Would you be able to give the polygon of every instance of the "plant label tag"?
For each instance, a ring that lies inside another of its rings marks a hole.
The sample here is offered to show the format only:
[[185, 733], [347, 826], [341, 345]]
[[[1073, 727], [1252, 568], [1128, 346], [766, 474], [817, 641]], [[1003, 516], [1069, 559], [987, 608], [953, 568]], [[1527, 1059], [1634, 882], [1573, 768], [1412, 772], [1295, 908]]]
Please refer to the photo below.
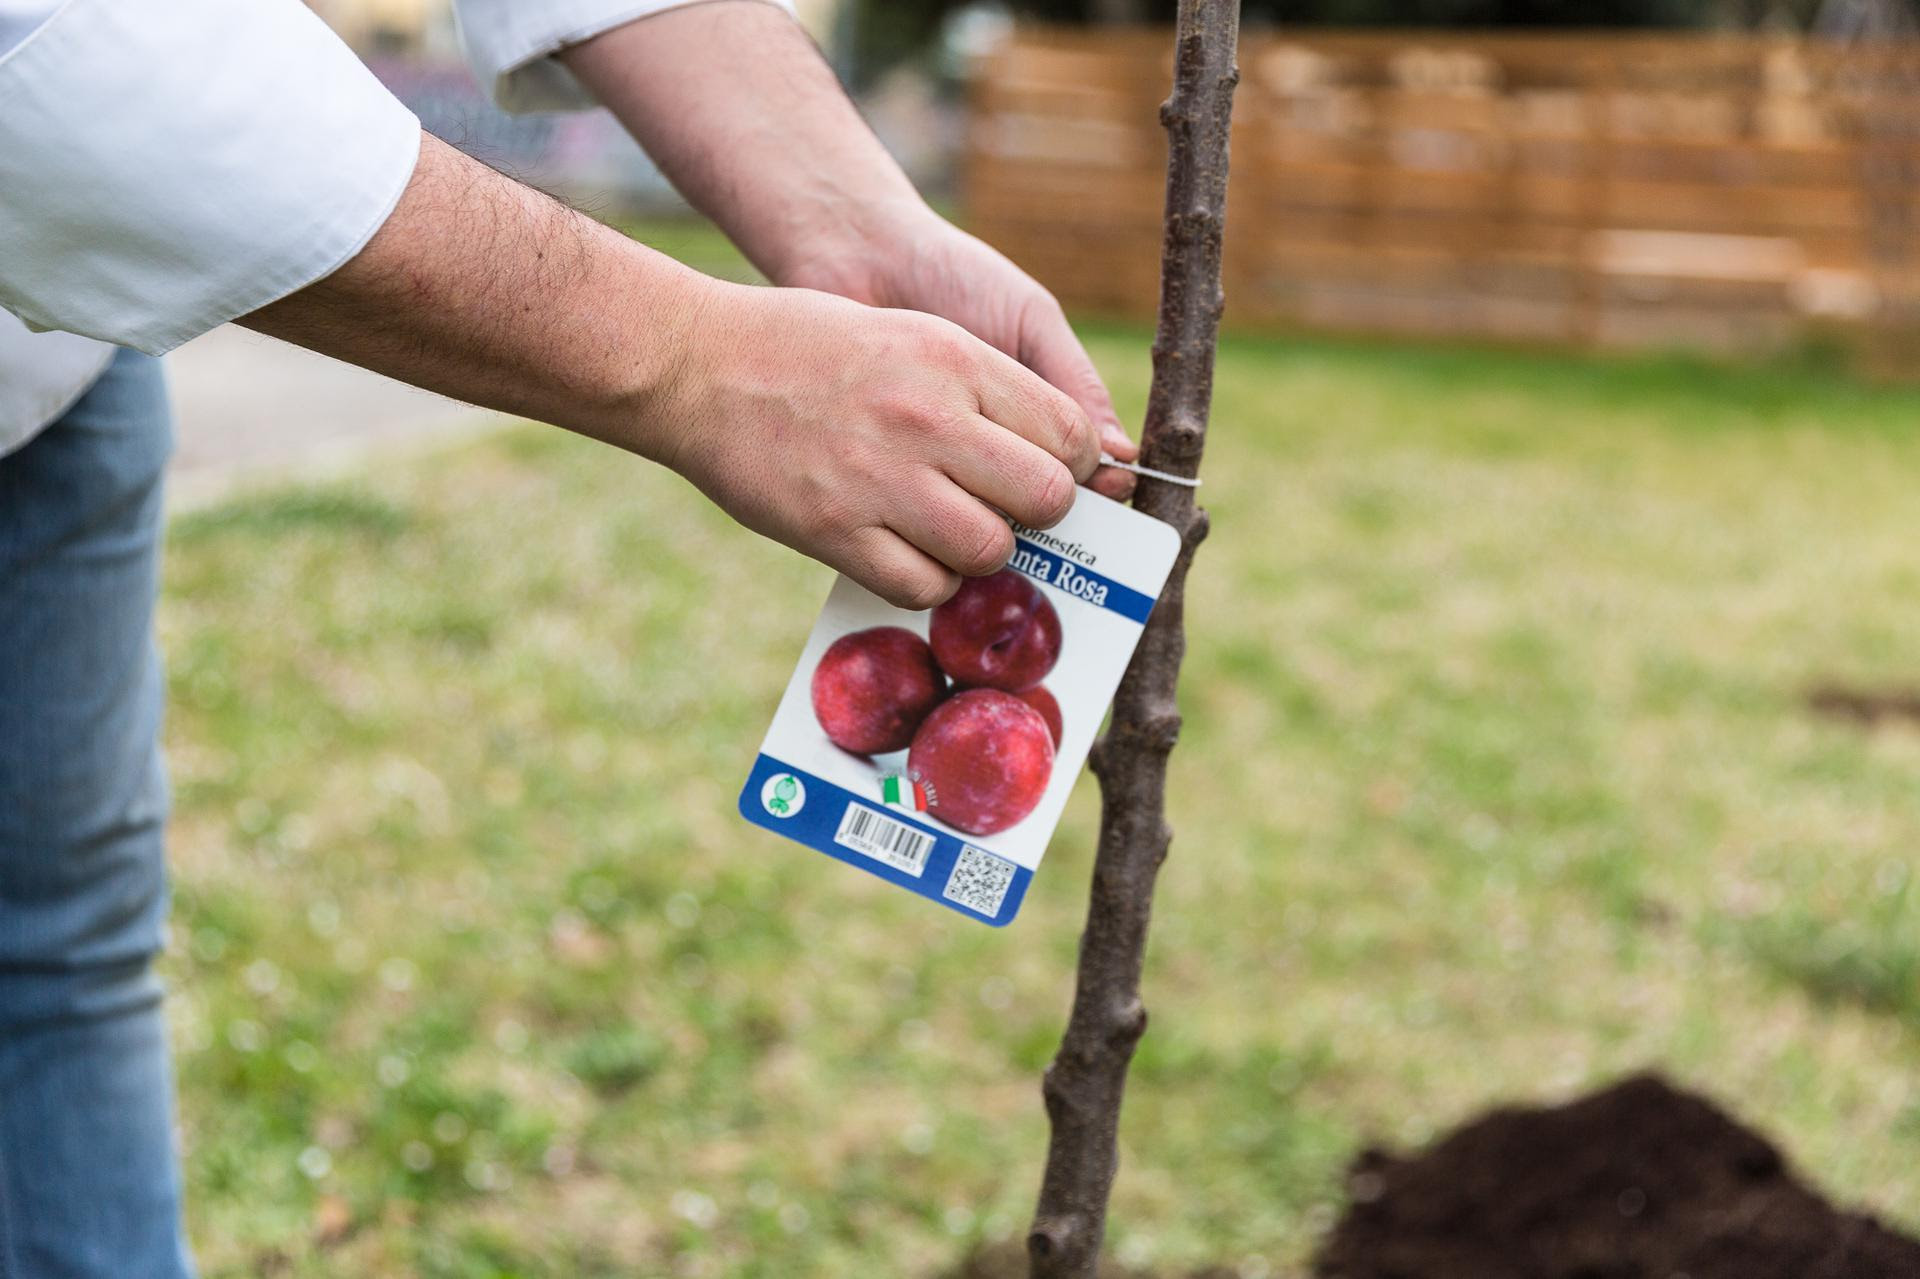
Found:
[[745, 819], [972, 917], [1002, 927], [1016, 914], [1180, 546], [1173, 527], [1083, 488], [1066, 520], [1046, 531], [1013, 524], [1017, 548], [1008, 567], [991, 576], [965, 580], [955, 598], [925, 613], [896, 609], [845, 577], [837, 580], [803, 650], [738, 802]]

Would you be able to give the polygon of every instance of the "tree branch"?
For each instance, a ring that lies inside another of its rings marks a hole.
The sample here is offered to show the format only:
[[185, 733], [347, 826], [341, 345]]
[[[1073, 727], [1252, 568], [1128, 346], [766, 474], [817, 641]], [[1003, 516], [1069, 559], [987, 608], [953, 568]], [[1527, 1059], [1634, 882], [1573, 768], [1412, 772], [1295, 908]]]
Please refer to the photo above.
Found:
[[[1175, 692], [1184, 648], [1184, 586], [1192, 556], [1209, 525], [1190, 488], [1142, 477], [1134, 504], [1181, 531], [1183, 547], [1118, 692], [1108, 732], [1096, 746], [1091, 761], [1102, 788], [1103, 810], [1087, 920], [1081, 943], [1074, 1002], [1062, 1043], [1042, 1086], [1052, 1134], [1037, 1212], [1027, 1243], [1033, 1279], [1094, 1279], [1117, 1162], [1117, 1128], [1128, 1066], [1148, 1019], [1139, 989], [1154, 883], [1171, 841], [1164, 805], [1167, 760], [1181, 727]], [[1170, 139], [1161, 297], [1141, 462], [1189, 478], [1199, 471], [1210, 407], [1215, 349], [1222, 304], [1221, 263], [1238, 17], [1238, 0], [1179, 0], [1173, 92], [1160, 113]]]

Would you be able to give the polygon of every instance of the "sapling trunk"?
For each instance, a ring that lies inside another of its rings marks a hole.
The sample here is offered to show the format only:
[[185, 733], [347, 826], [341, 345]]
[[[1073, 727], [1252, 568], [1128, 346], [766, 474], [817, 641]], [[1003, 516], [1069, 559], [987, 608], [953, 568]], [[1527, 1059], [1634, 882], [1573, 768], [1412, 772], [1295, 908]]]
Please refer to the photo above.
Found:
[[[1134, 505], [1180, 530], [1183, 546], [1115, 699], [1109, 730], [1093, 750], [1092, 763], [1102, 791], [1102, 819], [1072, 1011], [1059, 1051], [1046, 1073], [1043, 1090], [1052, 1133], [1029, 1250], [1032, 1279], [1090, 1279], [1096, 1273], [1117, 1159], [1117, 1129], [1128, 1066], [1147, 1019], [1139, 988], [1154, 883], [1172, 837], [1164, 806], [1167, 761], [1181, 726], [1175, 691], [1184, 648], [1184, 586], [1193, 553], [1209, 527], [1191, 487], [1142, 477]], [[1173, 91], [1160, 114], [1170, 139], [1161, 290], [1151, 389], [1142, 439], [1142, 463], [1151, 468], [1190, 478], [1198, 474], [1208, 421], [1217, 333], [1222, 306], [1221, 263], [1238, 16], [1238, 0], [1179, 0]]]

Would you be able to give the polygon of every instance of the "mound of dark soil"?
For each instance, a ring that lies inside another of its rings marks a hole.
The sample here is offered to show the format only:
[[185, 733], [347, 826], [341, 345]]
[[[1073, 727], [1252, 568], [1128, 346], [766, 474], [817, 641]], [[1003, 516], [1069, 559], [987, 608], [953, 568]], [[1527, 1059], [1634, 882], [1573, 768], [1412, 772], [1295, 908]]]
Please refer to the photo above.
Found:
[[1796, 1179], [1777, 1148], [1709, 1103], [1652, 1076], [1640, 1076], [1556, 1109], [1497, 1109], [1410, 1158], [1369, 1149], [1349, 1172], [1350, 1207], [1319, 1251], [1314, 1271], [1322, 1279], [1920, 1279], [1920, 1242], [1897, 1235], [1869, 1216], [1840, 1211]]

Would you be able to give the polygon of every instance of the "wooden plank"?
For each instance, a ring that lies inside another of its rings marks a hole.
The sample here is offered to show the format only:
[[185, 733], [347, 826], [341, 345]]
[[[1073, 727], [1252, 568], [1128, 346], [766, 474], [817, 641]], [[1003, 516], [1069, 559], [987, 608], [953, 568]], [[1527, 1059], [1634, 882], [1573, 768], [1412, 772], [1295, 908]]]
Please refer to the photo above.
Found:
[[[1804, 311], [1861, 318], [1879, 296], [1920, 298], [1920, 41], [1863, 51], [1770, 36], [1649, 33], [1540, 33], [1252, 31], [1243, 45], [1227, 269], [1231, 313], [1392, 329], [1595, 341], [1771, 342]], [[975, 84], [962, 191], [971, 222], [1072, 303], [1150, 313], [1157, 297], [1153, 266], [1164, 143], [1154, 117], [1171, 71], [1164, 32], [1023, 27]]]

